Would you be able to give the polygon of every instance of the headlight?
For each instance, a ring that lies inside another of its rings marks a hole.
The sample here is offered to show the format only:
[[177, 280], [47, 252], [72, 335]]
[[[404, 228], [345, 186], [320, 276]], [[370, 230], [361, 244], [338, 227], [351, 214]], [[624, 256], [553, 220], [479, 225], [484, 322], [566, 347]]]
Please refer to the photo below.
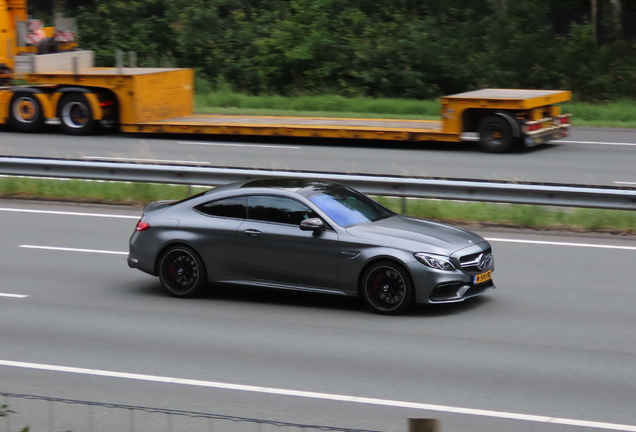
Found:
[[450, 258], [445, 256], [432, 254], [422, 253], [415, 253], [414, 255], [417, 260], [429, 267], [436, 269], [443, 270], [452, 271], [456, 269], [450, 260]]

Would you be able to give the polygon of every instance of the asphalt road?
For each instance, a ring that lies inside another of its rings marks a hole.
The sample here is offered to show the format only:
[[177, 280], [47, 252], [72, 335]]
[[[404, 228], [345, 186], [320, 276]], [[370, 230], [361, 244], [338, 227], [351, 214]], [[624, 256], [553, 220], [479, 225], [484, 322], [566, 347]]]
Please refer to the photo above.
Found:
[[95, 159], [121, 161], [147, 161], [153, 163], [199, 163], [210, 166], [245, 167], [275, 169], [440, 177], [448, 178], [485, 179], [591, 185], [636, 186], [636, 129], [574, 128], [569, 138], [516, 153], [500, 155], [485, 154], [479, 151], [475, 143], [417, 143], [334, 140], [197, 136], [105, 135], [90, 137], [70, 137], [51, 131], [41, 134], [23, 134], [5, 129], [0, 131], [0, 154], [18, 156]]
[[[441, 419], [444, 432], [529, 431], [580, 431], [596, 429], [583, 421], [602, 422], [608, 430], [636, 430], [636, 364], [636, 311], [632, 268], [636, 255], [636, 239], [630, 237], [490, 231], [479, 232], [492, 241], [497, 267], [494, 277], [497, 289], [473, 301], [452, 305], [423, 306], [406, 316], [387, 317], [371, 314], [354, 299], [242, 288], [221, 291], [192, 300], [174, 299], [163, 293], [156, 279], [125, 266], [127, 242], [140, 211], [119, 207], [67, 205], [38, 202], [0, 201], [0, 391], [64, 398], [166, 408], [302, 423], [390, 431], [405, 431], [407, 417], [433, 417]], [[46, 404], [11, 399], [13, 428], [38, 421], [51, 425], [51, 415]], [[66, 404], [55, 411], [55, 430], [86, 430], [87, 408], [73, 414]], [[96, 409], [91, 415], [97, 423], [107, 418], [117, 424], [107, 430], [127, 430], [131, 418], [128, 412]], [[168, 430], [165, 416], [137, 414], [134, 430]], [[195, 419], [174, 419], [173, 430], [186, 430]], [[243, 430], [217, 421], [214, 430]], [[260, 431], [256, 425], [242, 425], [245, 430]], [[265, 426], [263, 432], [279, 428]]]

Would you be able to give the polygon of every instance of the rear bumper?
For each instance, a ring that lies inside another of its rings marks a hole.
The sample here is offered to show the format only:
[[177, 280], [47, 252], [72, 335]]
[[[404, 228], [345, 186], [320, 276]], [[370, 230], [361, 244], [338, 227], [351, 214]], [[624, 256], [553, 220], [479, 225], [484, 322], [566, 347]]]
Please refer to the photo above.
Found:
[[569, 127], [558, 127], [553, 130], [549, 130], [535, 134], [531, 135], [524, 135], [524, 145], [527, 147], [532, 147], [549, 142], [549, 141], [556, 140], [569, 136]]

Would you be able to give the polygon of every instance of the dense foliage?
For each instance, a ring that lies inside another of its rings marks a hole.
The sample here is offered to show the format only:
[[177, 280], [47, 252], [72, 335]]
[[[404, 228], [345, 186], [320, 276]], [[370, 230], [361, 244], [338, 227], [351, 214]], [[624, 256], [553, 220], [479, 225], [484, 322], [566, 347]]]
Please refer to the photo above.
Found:
[[[236, 90], [257, 94], [309, 94], [324, 93], [392, 97], [427, 98], [483, 87], [572, 89], [583, 100], [601, 100], [636, 96], [636, 43], [617, 31], [613, 32], [607, 17], [611, 11], [607, 0], [598, 0], [604, 34], [601, 38], [595, 36], [585, 14], [590, 1], [501, 0], [291, 0], [94, 0], [87, 2], [68, 1], [66, 12], [78, 17], [82, 47], [95, 50], [98, 63], [112, 66], [115, 49], [137, 51], [140, 65], [193, 67], [210, 82], [228, 84]], [[576, 13], [579, 23], [572, 22], [565, 33], [556, 34], [551, 17], [564, 12]], [[623, 11], [636, 10], [636, 1], [624, 0]]]

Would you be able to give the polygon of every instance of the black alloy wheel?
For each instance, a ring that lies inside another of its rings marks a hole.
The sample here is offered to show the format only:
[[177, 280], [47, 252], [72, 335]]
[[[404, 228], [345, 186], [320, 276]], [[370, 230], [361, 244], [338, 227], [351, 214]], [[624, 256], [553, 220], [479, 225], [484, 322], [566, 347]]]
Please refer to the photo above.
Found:
[[58, 114], [63, 132], [70, 135], [88, 135], [93, 133], [98, 123], [93, 117], [93, 113], [90, 104], [85, 96], [79, 93], [68, 93], [61, 98], [58, 107]]
[[484, 151], [490, 153], [504, 153], [511, 150], [515, 142], [515, 137], [513, 136], [513, 132], [508, 120], [498, 115], [494, 115], [483, 120], [479, 126], [480, 148]]
[[177, 297], [193, 297], [199, 294], [207, 286], [207, 275], [204, 264], [197, 253], [193, 250], [185, 246], [173, 246], [166, 251], [161, 257], [159, 265], [159, 278], [164, 288], [171, 294]]
[[35, 95], [31, 93], [16, 93], [12, 98], [10, 110], [10, 121], [18, 130], [26, 132], [35, 132], [39, 131], [43, 128], [45, 120], [41, 104]]
[[381, 261], [373, 265], [365, 271], [362, 280], [362, 294], [365, 301], [375, 312], [388, 315], [401, 313], [407, 310], [413, 304], [414, 296], [413, 284], [409, 274], [402, 266], [390, 261]]

